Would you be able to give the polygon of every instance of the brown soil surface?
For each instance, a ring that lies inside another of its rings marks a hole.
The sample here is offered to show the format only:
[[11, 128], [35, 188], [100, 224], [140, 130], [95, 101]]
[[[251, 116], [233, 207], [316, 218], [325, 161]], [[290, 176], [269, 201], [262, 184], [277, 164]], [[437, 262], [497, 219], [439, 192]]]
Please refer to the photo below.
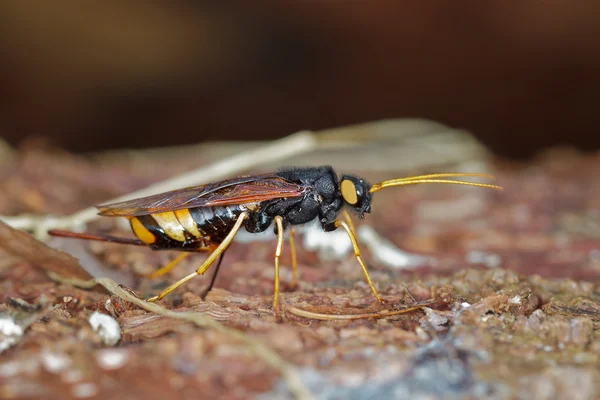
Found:
[[[204, 303], [199, 296], [209, 277], [195, 279], [160, 303], [170, 310], [200, 312], [269, 346], [295, 368], [302, 382], [318, 399], [400, 398], [423, 399], [450, 398], [594, 399], [600, 397], [600, 207], [600, 156], [555, 151], [522, 166], [497, 162], [490, 165], [504, 191], [423, 185], [377, 193], [372, 213], [358, 224], [368, 224], [404, 251], [432, 256], [432, 261], [415, 269], [399, 270], [368, 261], [371, 276], [387, 303], [383, 307], [374, 300], [352, 255], [336, 261], [323, 261], [298, 245], [300, 285], [289, 292], [289, 252], [284, 250], [282, 304], [325, 314], [358, 314], [406, 306], [416, 301], [432, 301], [428, 308], [385, 318], [321, 321], [284, 312], [279, 323], [271, 309], [274, 241], [235, 243], [227, 254], [215, 287]], [[10, 320], [25, 330], [0, 356], [0, 398], [166, 399], [171, 398], [287, 398], [293, 396], [279, 371], [248, 351], [246, 345], [211, 329], [199, 328], [188, 322], [150, 313], [102, 290], [85, 290], [51, 280], [41, 267], [64, 265], [67, 272], [74, 260], [66, 256], [57, 260], [55, 252], [5, 227], [0, 230], [0, 325], [0, 344], [8, 343]], [[116, 161], [93, 161], [34, 147], [0, 164], [0, 214], [68, 214], [189, 169], [192, 159], [167, 164], [152, 158]], [[176, 254], [114, 244], [69, 241], [83, 265], [99, 265], [101, 276], [111, 276], [146, 298], [193, 270], [203, 256], [190, 257], [165, 277], [150, 282], [143, 276], [164, 264]], [[94, 311], [113, 317], [121, 328], [121, 340], [112, 347], [92, 328], [88, 320]], [[87, 231], [129, 235], [110, 218], [91, 222]], [[364, 174], [374, 181], [382, 178], [371, 172]]]

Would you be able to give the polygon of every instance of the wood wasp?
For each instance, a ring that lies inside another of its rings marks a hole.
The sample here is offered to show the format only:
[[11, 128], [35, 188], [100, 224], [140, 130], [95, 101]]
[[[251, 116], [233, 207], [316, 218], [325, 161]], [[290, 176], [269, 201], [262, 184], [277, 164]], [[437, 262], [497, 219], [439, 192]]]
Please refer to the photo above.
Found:
[[203, 294], [203, 299], [213, 285], [224, 254], [239, 230], [243, 228], [252, 233], [263, 232], [273, 225], [277, 239], [274, 261], [275, 272], [274, 281], [273, 308], [277, 310], [279, 294], [279, 269], [284, 240], [284, 230], [289, 229], [289, 240], [292, 256], [292, 287], [297, 283], [297, 271], [293, 227], [316, 219], [325, 232], [343, 228], [351, 241], [355, 257], [374, 296], [382, 303], [381, 298], [371, 280], [363, 259], [348, 210], [353, 210], [361, 218], [371, 211], [372, 194], [385, 188], [426, 183], [455, 184], [497, 189], [503, 189], [497, 185], [449, 179], [460, 177], [475, 177], [494, 178], [490, 175], [474, 173], [440, 173], [388, 180], [371, 185], [361, 178], [351, 175], [344, 175], [339, 179], [331, 166], [288, 168], [272, 173], [253, 176], [245, 176], [168, 192], [122, 202], [98, 206], [99, 214], [103, 216], [127, 218], [137, 239], [133, 239], [56, 230], [49, 231], [50, 235], [148, 246], [155, 250], [175, 249], [185, 251], [164, 267], [153, 273], [151, 277], [159, 276], [169, 271], [190, 252], [210, 252], [209, 256], [195, 271], [171, 285], [147, 301], [158, 301], [191, 279], [204, 273], [217, 261], [216, 267], [210, 284]]

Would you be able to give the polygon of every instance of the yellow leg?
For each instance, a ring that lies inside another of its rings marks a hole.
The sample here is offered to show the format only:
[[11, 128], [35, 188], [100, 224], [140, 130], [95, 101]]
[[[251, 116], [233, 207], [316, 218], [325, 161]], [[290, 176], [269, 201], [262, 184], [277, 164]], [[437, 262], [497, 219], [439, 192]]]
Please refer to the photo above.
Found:
[[353, 222], [350, 216], [350, 215], [346, 209], [345, 208], [342, 212], [342, 214], [346, 223], [347, 223], [349, 227], [352, 232], [352, 234], [356, 236], [356, 230]]
[[297, 278], [297, 266], [296, 251], [294, 238], [295, 232], [292, 227], [289, 232], [289, 242], [291, 255], [292, 275], [292, 279], [290, 283], [290, 289], [296, 288], [298, 279]]
[[280, 259], [282, 252], [284, 239], [283, 218], [280, 216], [276, 216], [274, 219], [277, 229], [277, 237], [278, 235], [277, 245], [275, 253], [274, 266], [275, 269], [274, 274], [274, 284], [273, 307], [274, 311], [277, 312], [278, 299], [279, 295], [279, 269]]
[[183, 278], [170, 286], [158, 295], [146, 300], [150, 302], [153, 302], [161, 299], [179, 287], [193, 278], [206, 272], [214, 262], [227, 248], [231, 243], [235, 236], [242, 226], [243, 223], [247, 216], [246, 212], [239, 215], [239, 216], [234, 226], [219, 246], [215, 249], [198, 269], [193, 273]]
[[383, 301], [376, 290], [371, 280], [365, 265], [361, 256], [360, 251], [357, 240], [349, 224], [344, 221], [336, 220], [334, 225], [337, 227], [341, 227], [345, 229], [351, 241], [354, 250], [354, 254], [361, 267], [363, 271], [364, 275], [366, 281], [370, 287], [374, 295], [381, 304]]
[[186, 252], [182, 252], [175, 258], [166, 265], [163, 267], [147, 275], [146, 278], [151, 279], [155, 279], [169, 272], [184, 259], [192, 253]]

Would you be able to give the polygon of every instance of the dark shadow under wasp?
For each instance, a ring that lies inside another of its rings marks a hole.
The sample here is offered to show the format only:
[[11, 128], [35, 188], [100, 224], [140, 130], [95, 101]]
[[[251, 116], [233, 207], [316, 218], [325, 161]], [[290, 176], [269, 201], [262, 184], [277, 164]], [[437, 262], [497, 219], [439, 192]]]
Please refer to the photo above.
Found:
[[151, 274], [153, 278], [168, 272], [191, 252], [210, 252], [209, 256], [196, 271], [181, 279], [147, 301], [158, 301], [191, 279], [206, 272], [218, 258], [218, 262], [210, 284], [203, 296], [212, 288], [224, 253], [240, 229], [244, 228], [251, 233], [263, 232], [273, 225], [277, 236], [274, 264], [275, 268], [274, 283], [273, 308], [277, 310], [279, 294], [279, 267], [284, 241], [284, 230], [290, 229], [289, 239], [292, 256], [292, 287], [297, 283], [297, 273], [293, 227], [317, 219], [324, 231], [331, 231], [341, 228], [345, 230], [351, 241], [355, 256], [362, 269], [365, 279], [378, 301], [383, 302], [370, 278], [361, 254], [358, 242], [347, 210], [351, 209], [357, 212], [360, 218], [371, 211], [372, 194], [387, 187], [427, 183], [455, 184], [497, 189], [502, 187], [490, 184], [447, 179], [459, 177], [481, 177], [494, 178], [489, 175], [473, 173], [445, 173], [425, 175], [390, 180], [370, 185], [363, 179], [350, 175], [343, 175], [339, 181], [332, 167], [287, 168], [275, 173], [253, 176], [247, 176], [168, 192], [142, 198], [111, 204], [99, 206], [99, 214], [103, 216], [128, 218], [132, 229], [137, 239], [132, 239], [55, 230], [50, 231], [50, 235], [148, 246], [155, 250], [176, 249], [185, 251], [164, 267]]

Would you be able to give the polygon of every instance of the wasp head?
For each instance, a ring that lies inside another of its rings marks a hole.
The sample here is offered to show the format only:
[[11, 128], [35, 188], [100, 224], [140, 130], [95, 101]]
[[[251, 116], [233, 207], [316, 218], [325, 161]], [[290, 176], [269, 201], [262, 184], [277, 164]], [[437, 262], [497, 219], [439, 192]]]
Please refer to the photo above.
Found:
[[363, 218], [364, 213], [371, 213], [371, 200], [370, 185], [362, 179], [348, 175], [344, 175], [340, 182], [340, 189], [343, 200], [352, 207], [359, 213], [360, 218]]

